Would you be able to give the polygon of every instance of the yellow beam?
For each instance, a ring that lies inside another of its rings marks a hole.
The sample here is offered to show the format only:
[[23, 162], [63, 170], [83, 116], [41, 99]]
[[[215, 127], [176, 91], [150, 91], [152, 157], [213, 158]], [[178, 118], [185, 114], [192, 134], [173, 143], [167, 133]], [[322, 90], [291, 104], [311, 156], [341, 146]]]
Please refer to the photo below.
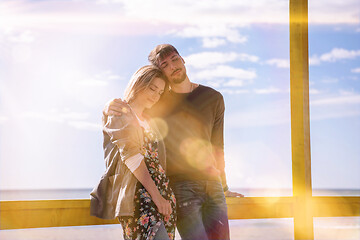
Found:
[[248, 219], [271, 218], [291, 218], [293, 215], [293, 204], [292, 197], [248, 197], [244, 198], [227, 198], [228, 212], [229, 219]]
[[0, 229], [12, 229], [27, 228], [50, 227], [69, 226], [90, 225], [118, 223], [116, 220], [103, 220], [90, 216], [90, 200], [42, 200], [38, 201], [4, 201], [0, 202]]
[[[0, 230], [9, 229], [35, 228], [44, 227], [78, 226], [85, 225], [114, 224], [119, 222], [116, 220], [103, 220], [89, 215], [90, 209], [90, 200], [87, 199], [83, 200], [51, 200], [29, 201], [0, 201]], [[295, 205], [292, 197], [248, 197], [244, 198], [227, 198], [229, 219], [249, 219], [272, 218], [289, 218], [294, 217], [294, 213]], [[319, 217], [360, 216], [360, 197], [313, 197], [313, 217]]]
[[360, 197], [344, 197], [341, 196], [337, 197], [313, 197], [312, 203], [313, 205], [313, 211], [312, 213], [313, 217], [335, 217], [356, 216], [360, 216]]
[[309, 108], [309, 76], [308, 53], [308, 0], [290, 0], [289, 4], [290, 26], [290, 83], [291, 119], [292, 164], [293, 187], [294, 207], [294, 235], [295, 240], [300, 239], [314, 239], [313, 226], [313, 221], [311, 201], [312, 194], [311, 175], [310, 137]]

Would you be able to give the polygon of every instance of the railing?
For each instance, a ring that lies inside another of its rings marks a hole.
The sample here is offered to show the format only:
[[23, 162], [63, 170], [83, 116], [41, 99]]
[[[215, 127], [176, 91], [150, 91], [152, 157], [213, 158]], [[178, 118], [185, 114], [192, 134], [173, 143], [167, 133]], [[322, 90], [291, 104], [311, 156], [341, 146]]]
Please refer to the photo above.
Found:
[[[0, 230], [13, 229], [72, 226], [108, 224], [117, 224], [118, 220], [104, 220], [90, 216], [90, 200], [85, 199], [83, 200], [49, 200], [27, 201], [0, 201]], [[296, 197], [246, 197], [244, 198], [227, 198], [229, 219], [249, 219], [272, 218], [293, 218], [296, 205]], [[360, 197], [312, 197], [312, 217], [330, 217], [353, 216], [360, 216]]]

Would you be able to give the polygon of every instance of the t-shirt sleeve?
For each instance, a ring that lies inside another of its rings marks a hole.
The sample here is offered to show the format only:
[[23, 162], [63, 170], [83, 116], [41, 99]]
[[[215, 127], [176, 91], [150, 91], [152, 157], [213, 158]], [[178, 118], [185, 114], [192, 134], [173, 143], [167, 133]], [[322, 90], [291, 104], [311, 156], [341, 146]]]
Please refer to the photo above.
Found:
[[215, 112], [215, 119], [212, 131], [211, 140], [212, 144], [214, 148], [214, 153], [216, 160], [216, 166], [220, 173], [222, 184], [224, 191], [228, 190], [225, 171], [224, 150], [224, 138], [223, 134], [224, 128], [224, 118], [225, 106], [223, 96], [219, 93], [218, 101], [217, 102]]

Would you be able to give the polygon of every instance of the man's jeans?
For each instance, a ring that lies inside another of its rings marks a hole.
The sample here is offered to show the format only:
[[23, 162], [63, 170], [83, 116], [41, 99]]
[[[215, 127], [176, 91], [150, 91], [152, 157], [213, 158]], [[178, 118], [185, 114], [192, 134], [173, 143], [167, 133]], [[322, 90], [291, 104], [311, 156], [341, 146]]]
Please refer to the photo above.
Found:
[[182, 239], [185, 240], [203, 240], [212, 239], [225, 240], [229, 239], [229, 230], [226, 201], [221, 183], [218, 181], [196, 180], [192, 181], [187, 181], [172, 182], [171, 185], [176, 197], [177, 207], [177, 227]]
[[170, 238], [169, 237], [166, 229], [163, 222], [162, 222], [154, 238], [154, 240], [170, 240]]

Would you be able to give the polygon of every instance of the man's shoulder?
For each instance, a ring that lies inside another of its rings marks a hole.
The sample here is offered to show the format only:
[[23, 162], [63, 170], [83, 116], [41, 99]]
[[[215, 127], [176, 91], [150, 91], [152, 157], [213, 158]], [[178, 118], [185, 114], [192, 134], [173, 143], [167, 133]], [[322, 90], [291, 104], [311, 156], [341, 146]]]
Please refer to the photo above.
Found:
[[202, 94], [207, 94], [217, 98], [223, 98], [222, 94], [217, 90], [209, 86], [204, 86], [206, 85], [199, 84], [198, 89], [199, 93]]

